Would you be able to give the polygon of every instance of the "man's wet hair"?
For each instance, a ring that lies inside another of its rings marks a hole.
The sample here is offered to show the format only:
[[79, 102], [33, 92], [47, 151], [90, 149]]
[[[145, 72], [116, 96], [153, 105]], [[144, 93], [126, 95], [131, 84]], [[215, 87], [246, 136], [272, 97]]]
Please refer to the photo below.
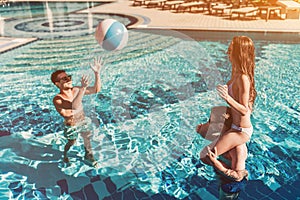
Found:
[[55, 82], [59, 81], [57, 80], [57, 76], [61, 73], [65, 73], [65, 70], [58, 70], [54, 72], [51, 74], [51, 80], [53, 83], [54, 85], [55, 83]]

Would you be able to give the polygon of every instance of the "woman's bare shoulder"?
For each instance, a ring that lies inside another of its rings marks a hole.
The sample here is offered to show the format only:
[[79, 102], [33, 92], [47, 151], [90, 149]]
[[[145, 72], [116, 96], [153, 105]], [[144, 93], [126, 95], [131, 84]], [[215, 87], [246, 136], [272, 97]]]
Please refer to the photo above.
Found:
[[237, 78], [237, 82], [240, 84], [249, 84], [250, 82], [249, 76], [245, 74], [240, 74]]

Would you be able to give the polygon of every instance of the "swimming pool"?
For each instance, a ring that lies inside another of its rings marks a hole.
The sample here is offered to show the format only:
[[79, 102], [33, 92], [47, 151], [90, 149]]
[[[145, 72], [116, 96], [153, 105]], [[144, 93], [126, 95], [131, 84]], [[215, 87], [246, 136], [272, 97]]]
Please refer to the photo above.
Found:
[[[121, 52], [106, 52], [97, 45], [91, 31], [101, 18], [115, 18], [125, 24], [131, 23], [130, 19], [116, 15], [93, 15], [89, 25], [85, 17], [73, 11], [83, 9], [87, 4], [68, 4], [68, 14], [54, 14], [58, 22], [51, 33], [45, 24], [48, 19], [40, 14], [45, 12], [38, 9], [27, 17], [11, 19], [5, 24], [5, 36], [19, 37], [23, 35], [42, 38], [37, 41], [0, 55], [1, 87], [0, 98], [1, 123], [0, 127], [1, 139], [1, 166], [0, 199], [48, 199], [122, 199], [217, 199], [217, 182], [212, 168], [202, 165], [199, 161], [199, 151], [208, 143], [193, 131], [198, 122], [206, 122], [211, 106], [224, 104], [217, 96], [214, 87], [219, 83], [224, 83], [230, 75], [230, 67], [225, 52], [231, 37], [217, 40], [204, 40], [196, 41], [178, 32], [170, 31], [166, 35], [147, 31], [129, 30], [129, 43]], [[250, 173], [250, 180], [245, 192], [241, 194], [241, 199], [280, 199], [299, 199], [299, 114], [300, 110], [299, 85], [299, 62], [300, 44], [261, 40], [255, 40], [257, 57], [256, 84], [258, 95], [252, 119], [255, 133], [248, 146], [249, 152], [247, 167]], [[93, 148], [102, 168], [95, 169], [84, 164], [79, 157], [83, 154], [81, 139], [71, 151], [72, 164], [67, 166], [62, 163], [62, 155], [64, 140], [62, 136], [62, 119], [56, 112], [52, 104], [52, 98], [58, 91], [49, 79], [53, 70], [60, 68], [66, 69], [74, 78], [74, 83], [78, 83], [82, 74], [91, 74], [88, 64], [94, 57], [100, 55], [107, 61], [102, 73], [103, 88], [100, 94], [86, 97], [84, 101], [86, 113], [92, 120], [96, 127], [93, 137]], [[59, 3], [53, 3], [50, 7], [61, 8]], [[19, 32], [13, 30], [19, 27]]]

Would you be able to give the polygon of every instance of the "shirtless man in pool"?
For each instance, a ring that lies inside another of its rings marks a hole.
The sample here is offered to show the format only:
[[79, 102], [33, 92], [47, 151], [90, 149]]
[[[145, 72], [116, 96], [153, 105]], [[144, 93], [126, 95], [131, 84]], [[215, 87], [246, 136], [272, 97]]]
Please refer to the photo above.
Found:
[[95, 162], [94, 157], [92, 151], [90, 140], [92, 134], [91, 131], [91, 120], [85, 116], [82, 103], [82, 99], [84, 95], [93, 94], [100, 92], [101, 88], [101, 82], [99, 73], [102, 66], [102, 58], [95, 58], [93, 64], [89, 64], [94, 73], [95, 77], [95, 81], [93, 86], [89, 86], [90, 82], [89, 78], [87, 76], [83, 75], [81, 79], [81, 86], [74, 86], [73, 88], [72, 82], [71, 75], [69, 75], [63, 70], [58, 70], [52, 73], [51, 77], [51, 81], [58, 87], [60, 91], [53, 99], [53, 103], [57, 111], [64, 119], [64, 135], [68, 141], [64, 148], [64, 162], [68, 163], [69, 161], [67, 153], [71, 146], [75, 144], [78, 135], [79, 133], [83, 137], [85, 150], [85, 159], [93, 163]]

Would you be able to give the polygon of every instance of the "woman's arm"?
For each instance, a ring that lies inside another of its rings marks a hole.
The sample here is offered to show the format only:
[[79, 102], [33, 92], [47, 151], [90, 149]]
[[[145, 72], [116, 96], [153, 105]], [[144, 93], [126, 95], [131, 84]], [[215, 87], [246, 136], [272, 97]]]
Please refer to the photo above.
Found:
[[212, 164], [212, 166], [221, 172], [224, 173], [229, 169], [225, 167], [217, 158], [217, 149], [215, 146], [214, 151], [213, 153], [209, 147], [207, 147], [207, 151], [208, 151], [207, 155]]
[[235, 79], [235, 84], [238, 85], [238, 101], [237, 101], [231, 97], [228, 93], [228, 89], [227, 85], [223, 86], [224, 85], [219, 85], [217, 86], [217, 90], [219, 94], [219, 96], [225, 100], [228, 104], [242, 115], [246, 115], [248, 113], [249, 109], [249, 105], [250, 87], [250, 82], [248, 76], [244, 75], [241, 75], [236, 81]]
[[214, 151], [214, 152], [211, 151], [209, 147], [208, 146], [208, 151], [207, 155], [211, 162], [213, 167], [223, 174], [225, 176], [230, 179], [234, 181], [240, 181], [244, 178], [248, 176], [248, 172], [246, 169], [240, 170], [233, 170], [229, 168], [226, 167], [226, 165], [222, 164], [222, 162], [217, 159], [217, 149], [215, 146]]

